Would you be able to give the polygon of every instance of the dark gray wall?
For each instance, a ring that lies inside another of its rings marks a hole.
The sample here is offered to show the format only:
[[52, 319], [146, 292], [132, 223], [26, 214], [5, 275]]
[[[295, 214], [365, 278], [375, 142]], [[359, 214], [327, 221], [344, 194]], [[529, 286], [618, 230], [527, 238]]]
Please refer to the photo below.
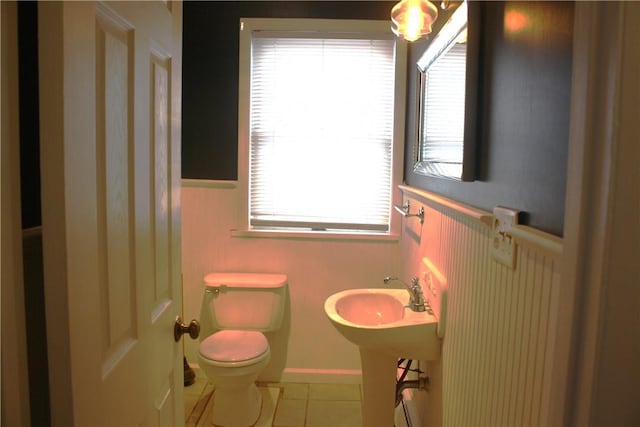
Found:
[[[476, 181], [464, 183], [414, 174], [412, 170], [412, 156], [415, 137], [415, 99], [410, 95], [417, 92], [417, 71], [414, 65], [429, 42], [420, 42], [410, 47], [406, 138], [405, 181], [410, 185], [439, 193], [461, 202], [491, 211], [496, 204], [524, 211], [521, 219], [524, 223], [557, 235], [562, 235], [566, 181], [570, 99], [573, 25], [573, 3], [557, 2], [478, 2], [481, 18], [480, 73], [478, 92], [478, 145], [476, 171]], [[526, 19], [528, 23], [520, 32], [508, 32], [504, 23], [514, 16]]]
[[[569, 119], [573, 22], [573, 2], [474, 2], [481, 16], [480, 63], [478, 93], [478, 149], [476, 182], [463, 183], [417, 175], [412, 172], [412, 156], [415, 137], [415, 101], [417, 74], [415, 63], [429, 41], [412, 43], [409, 50], [406, 138], [405, 181], [410, 185], [439, 193], [458, 201], [491, 211], [498, 204], [523, 211], [521, 222], [561, 236], [563, 225]], [[186, 2], [184, 6], [183, 97], [183, 123], [182, 160], [183, 178], [237, 180], [237, 146], [238, 22], [241, 17], [303, 17], [361, 19], [389, 19], [389, 11], [395, 2]], [[505, 32], [504, 18], [518, 12], [529, 23], [520, 32]], [[435, 30], [446, 21], [446, 13], [442, 13]]]
[[[41, 226], [39, 130], [38, 63], [38, 47], [37, 2], [20, 1], [18, 5], [18, 26], [20, 143], [20, 161], [21, 175], [20, 180], [22, 229], [30, 229]], [[42, 236], [41, 230], [32, 230], [23, 237], [23, 266], [25, 313], [25, 321], [28, 326], [27, 343], [27, 356], [31, 425], [36, 426], [50, 426], [50, 404], [44, 290]]]
[[26, 229], [41, 226], [40, 174], [39, 131], [38, 56], [37, 3], [30, 1], [19, 1], [18, 6], [19, 103], [20, 125], [20, 156], [22, 228]]
[[396, 3], [392, 1], [246, 1], [192, 2], [184, 2], [183, 67], [182, 171], [183, 178], [226, 180], [237, 180], [238, 146], [237, 138], [239, 19], [244, 17], [312, 18], [341, 19], [389, 19], [391, 7]]

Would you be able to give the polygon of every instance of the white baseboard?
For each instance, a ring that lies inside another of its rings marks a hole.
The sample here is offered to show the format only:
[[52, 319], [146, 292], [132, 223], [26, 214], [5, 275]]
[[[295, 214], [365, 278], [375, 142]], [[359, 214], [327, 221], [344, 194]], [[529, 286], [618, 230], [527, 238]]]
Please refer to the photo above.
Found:
[[362, 384], [362, 374], [361, 370], [324, 369], [287, 368], [286, 367], [282, 375], [281, 382], [310, 383], [324, 383], [347, 384]]
[[419, 409], [417, 406], [417, 400], [413, 395], [414, 391], [410, 389], [405, 389], [403, 392], [402, 402], [396, 407], [394, 419], [395, 427], [422, 427], [422, 421]]
[[[362, 384], [362, 370], [323, 369], [289, 368], [285, 368], [280, 380], [280, 382], [303, 383], [336, 384]], [[188, 363], [194, 369], [199, 369], [198, 363]]]

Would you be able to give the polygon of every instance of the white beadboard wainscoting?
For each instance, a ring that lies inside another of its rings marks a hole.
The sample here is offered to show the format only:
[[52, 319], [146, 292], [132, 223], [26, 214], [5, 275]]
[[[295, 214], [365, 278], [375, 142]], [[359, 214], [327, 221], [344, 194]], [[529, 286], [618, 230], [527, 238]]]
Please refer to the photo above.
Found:
[[517, 244], [516, 266], [512, 269], [495, 261], [492, 257], [491, 214], [461, 205], [436, 195], [402, 185], [404, 202], [409, 201], [413, 210], [425, 207], [425, 219], [422, 227], [415, 218], [406, 218], [401, 246], [401, 254], [405, 279], [420, 274], [424, 270], [422, 259], [427, 257], [446, 277], [449, 293], [447, 328], [440, 362], [421, 364], [432, 382], [429, 393], [411, 390], [412, 398], [409, 403], [418, 406], [419, 419], [411, 421], [414, 427], [439, 425], [450, 426], [539, 426], [548, 424], [548, 401], [552, 360], [553, 333], [558, 308], [559, 264], [563, 239], [520, 225], [512, 235]]
[[[183, 183], [182, 198], [183, 235], [184, 319], [199, 317], [203, 275], [212, 270], [281, 272], [289, 275], [290, 304], [284, 341], [277, 339], [272, 351], [276, 370], [283, 368], [282, 381], [303, 382], [359, 382], [360, 361], [357, 348], [334, 330], [323, 311], [324, 300], [332, 293], [349, 288], [383, 287], [382, 276], [398, 275], [406, 281], [423, 271], [423, 258], [428, 258], [445, 277], [449, 290], [448, 320], [441, 358], [438, 362], [420, 363], [420, 367], [430, 378], [430, 392], [408, 390], [412, 427], [449, 426], [546, 425], [553, 349], [552, 339], [558, 307], [559, 263], [563, 239], [521, 225], [511, 234], [517, 243], [516, 267], [512, 270], [491, 258], [492, 237], [490, 225], [493, 218], [490, 213], [464, 206], [436, 195], [401, 185], [405, 201], [410, 201], [412, 212], [425, 207], [424, 225], [415, 217], [403, 218], [401, 241], [308, 239], [240, 237], [231, 230], [241, 230], [239, 210], [241, 194], [233, 183], [188, 183]], [[191, 364], [196, 362], [197, 342], [185, 339], [186, 357]]]

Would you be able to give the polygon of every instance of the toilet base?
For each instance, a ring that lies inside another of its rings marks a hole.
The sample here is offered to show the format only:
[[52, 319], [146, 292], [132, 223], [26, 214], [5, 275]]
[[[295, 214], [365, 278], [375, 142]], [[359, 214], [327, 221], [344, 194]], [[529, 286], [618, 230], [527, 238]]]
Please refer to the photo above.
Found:
[[212, 421], [214, 426], [229, 427], [249, 427], [255, 424], [259, 417], [262, 405], [262, 397], [255, 383], [251, 383], [248, 387], [224, 387], [215, 389], [213, 399], [214, 399]]

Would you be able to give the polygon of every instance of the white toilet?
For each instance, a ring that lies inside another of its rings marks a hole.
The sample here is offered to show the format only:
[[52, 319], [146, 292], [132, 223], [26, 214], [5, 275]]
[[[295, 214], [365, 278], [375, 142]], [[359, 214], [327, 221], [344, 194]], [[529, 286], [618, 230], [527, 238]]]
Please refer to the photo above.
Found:
[[280, 328], [284, 311], [287, 286], [287, 276], [279, 274], [229, 273], [210, 273], [204, 277], [204, 292], [200, 316], [201, 332], [198, 356], [199, 366], [215, 386], [213, 413], [213, 425], [228, 427], [247, 427], [253, 425], [259, 417], [261, 408], [261, 395], [255, 384], [258, 375], [268, 364], [270, 357], [269, 344], [263, 332], [274, 331]]

